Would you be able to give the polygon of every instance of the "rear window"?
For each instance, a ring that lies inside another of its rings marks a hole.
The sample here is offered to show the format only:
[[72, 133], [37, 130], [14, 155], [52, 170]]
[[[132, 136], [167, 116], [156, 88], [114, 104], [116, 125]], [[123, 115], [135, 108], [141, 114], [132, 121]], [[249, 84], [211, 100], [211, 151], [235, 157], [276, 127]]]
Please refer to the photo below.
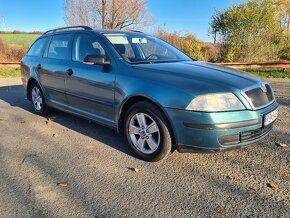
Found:
[[45, 38], [41, 38], [39, 39], [32, 45], [27, 54], [29, 56], [41, 57], [43, 53], [43, 50], [46, 44], [48, 38], [46, 36]]
[[52, 38], [48, 51], [48, 58], [64, 60], [69, 58], [69, 44], [71, 40], [71, 34], [66, 34], [62, 35], [57, 35]]

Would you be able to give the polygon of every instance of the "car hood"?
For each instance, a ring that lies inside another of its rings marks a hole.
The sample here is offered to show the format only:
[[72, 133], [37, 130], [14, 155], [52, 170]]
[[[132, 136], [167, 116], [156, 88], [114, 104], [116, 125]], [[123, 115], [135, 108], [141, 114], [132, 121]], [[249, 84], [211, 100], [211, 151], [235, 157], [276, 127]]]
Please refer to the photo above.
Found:
[[249, 75], [248, 73], [241, 71], [225, 67], [210, 63], [197, 61], [185, 61], [183, 62], [159, 63], [147, 64], [143, 64], [135, 65], [134, 68], [140, 70], [143, 77], [153, 80], [161, 82], [165, 85], [165, 84], [169, 85], [189, 91], [193, 94], [197, 95], [206, 93], [225, 92], [240, 92], [240, 90], [244, 89], [258, 83], [259, 79]]

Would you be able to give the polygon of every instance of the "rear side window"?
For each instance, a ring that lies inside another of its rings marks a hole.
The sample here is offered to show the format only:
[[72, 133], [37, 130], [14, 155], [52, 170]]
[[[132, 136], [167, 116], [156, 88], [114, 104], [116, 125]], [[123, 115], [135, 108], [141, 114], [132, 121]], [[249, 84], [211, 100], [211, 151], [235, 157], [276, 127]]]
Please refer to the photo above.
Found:
[[70, 53], [69, 49], [69, 45], [71, 40], [71, 34], [65, 34], [63, 35], [56, 35], [52, 37], [48, 51], [48, 58], [57, 59], [62, 60], [69, 59]]
[[43, 50], [45, 46], [47, 41], [47, 37], [39, 39], [31, 46], [31, 47], [28, 52], [27, 55], [30, 56], [41, 57], [43, 53]]

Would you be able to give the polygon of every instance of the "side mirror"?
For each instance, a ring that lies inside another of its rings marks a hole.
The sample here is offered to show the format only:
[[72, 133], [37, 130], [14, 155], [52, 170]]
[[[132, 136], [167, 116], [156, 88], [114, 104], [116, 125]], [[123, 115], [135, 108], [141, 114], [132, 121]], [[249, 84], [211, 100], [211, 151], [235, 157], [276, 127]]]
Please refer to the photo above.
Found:
[[110, 66], [111, 64], [111, 62], [109, 61], [105, 61], [107, 60], [103, 57], [101, 57], [97, 55], [87, 55], [84, 60], [85, 65], [86, 64], [99, 65], [106, 66]]

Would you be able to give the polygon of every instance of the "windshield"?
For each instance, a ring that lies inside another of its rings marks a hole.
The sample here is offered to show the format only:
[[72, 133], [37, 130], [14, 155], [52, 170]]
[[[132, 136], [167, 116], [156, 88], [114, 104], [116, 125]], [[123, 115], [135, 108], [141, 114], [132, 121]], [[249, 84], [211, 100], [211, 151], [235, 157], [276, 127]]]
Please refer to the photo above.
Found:
[[190, 58], [180, 51], [174, 47], [167, 43], [157, 38], [150, 36], [142, 34], [134, 33], [113, 33], [111, 34], [104, 34], [108, 40], [112, 43], [116, 50], [127, 62], [135, 64], [142, 63], [168, 62], [185, 61], [191, 60]]

